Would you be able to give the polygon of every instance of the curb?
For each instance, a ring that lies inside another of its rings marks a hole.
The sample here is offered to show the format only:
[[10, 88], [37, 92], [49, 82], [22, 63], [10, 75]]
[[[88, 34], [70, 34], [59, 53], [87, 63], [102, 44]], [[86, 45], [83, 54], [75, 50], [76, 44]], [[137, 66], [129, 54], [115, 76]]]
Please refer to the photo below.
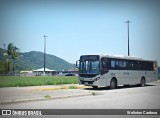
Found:
[[10, 104], [15, 103], [31, 102], [37, 101], [50, 100], [63, 99], [78, 97], [87, 96], [91, 96], [93, 95], [89, 93], [87, 94], [77, 95], [63, 96], [56, 97], [46, 98], [36, 98], [22, 99], [15, 99], [14, 101], [14, 99], [6, 101], [1, 101], [0, 104], [7, 104], [12, 103]]

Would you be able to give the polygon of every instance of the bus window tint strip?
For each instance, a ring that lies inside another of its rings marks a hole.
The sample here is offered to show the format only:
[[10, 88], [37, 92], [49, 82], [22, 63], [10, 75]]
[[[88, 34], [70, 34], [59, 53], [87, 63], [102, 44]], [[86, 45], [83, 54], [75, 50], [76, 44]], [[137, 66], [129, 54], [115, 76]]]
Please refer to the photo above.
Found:
[[[154, 69], [154, 63], [152, 62], [145, 61], [131, 60], [120, 59], [116, 59], [108, 58], [107, 60], [108, 64], [107, 65], [110, 70], [138, 70], [153, 71]], [[103, 58], [102, 62], [104, 60]]]

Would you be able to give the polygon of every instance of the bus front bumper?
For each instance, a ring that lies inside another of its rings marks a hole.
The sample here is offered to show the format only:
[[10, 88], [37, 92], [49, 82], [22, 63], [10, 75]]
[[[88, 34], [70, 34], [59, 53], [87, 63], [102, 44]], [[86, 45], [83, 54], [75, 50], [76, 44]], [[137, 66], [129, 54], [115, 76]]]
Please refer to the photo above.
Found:
[[94, 81], [84, 81], [80, 80], [80, 84], [87, 86], [92, 86]]

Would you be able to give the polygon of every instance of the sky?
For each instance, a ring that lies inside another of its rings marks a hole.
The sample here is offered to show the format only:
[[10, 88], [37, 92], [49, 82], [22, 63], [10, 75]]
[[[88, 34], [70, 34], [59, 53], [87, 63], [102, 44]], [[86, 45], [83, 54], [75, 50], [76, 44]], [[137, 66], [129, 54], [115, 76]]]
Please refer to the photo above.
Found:
[[127, 25], [125, 22], [128, 20], [132, 21], [129, 26], [130, 26], [130, 56], [136, 56], [141, 57], [147, 59], [157, 60], [160, 66], [160, 1], [158, 0], [0, 0], [0, 47], [4, 49], [3, 44], [7, 45], [10, 43], [12, 43], [19, 48], [21, 52], [38, 51], [44, 52], [44, 35], [48, 36], [46, 39], [46, 53], [54, 55], [63, 59], [71, 63], [75, 63], [81, 55], [90, 54], [99, 54], [122, 55], [128, 55], [128, 42]]

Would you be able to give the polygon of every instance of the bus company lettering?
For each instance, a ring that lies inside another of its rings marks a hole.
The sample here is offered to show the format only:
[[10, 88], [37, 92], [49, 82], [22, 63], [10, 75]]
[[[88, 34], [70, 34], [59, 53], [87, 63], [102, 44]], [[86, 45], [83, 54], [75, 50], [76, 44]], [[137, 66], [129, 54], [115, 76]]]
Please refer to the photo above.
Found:
[[31, 110], [26, 111], [18, 110], [19, 111], [15, 110], [12, 110], [12, 114], [10, 115], [42, 115], [41, 111], [29, 111]]

